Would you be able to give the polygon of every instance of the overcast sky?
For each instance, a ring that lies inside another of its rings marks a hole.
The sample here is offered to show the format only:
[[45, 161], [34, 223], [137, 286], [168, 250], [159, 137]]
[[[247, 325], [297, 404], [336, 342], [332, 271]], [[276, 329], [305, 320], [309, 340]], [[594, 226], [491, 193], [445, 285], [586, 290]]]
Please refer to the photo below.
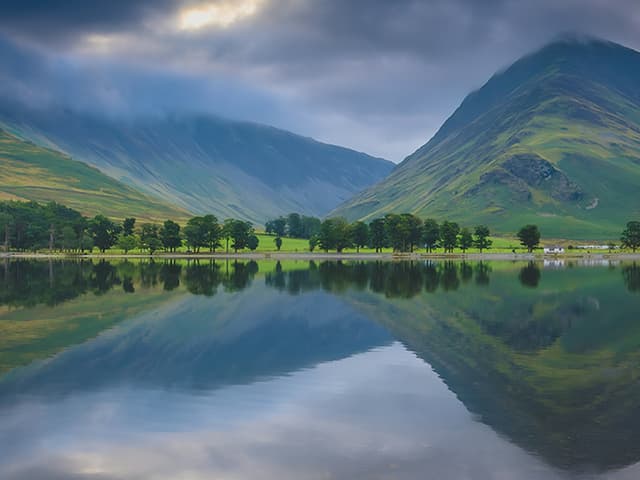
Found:
[[62, 102], [77, 108], [96, 109], [118, 115], [184, 110], [208, 111], [230, 117], [261, 122], [398, 161], [426, 142], [469, 92], [479, 87], [497, 70], [568, 31], [600, 36], [640, 50], [640, 2], [636, 0], [202, 0], [0, 0], [0, 86], [5, 92], [35, 103]]

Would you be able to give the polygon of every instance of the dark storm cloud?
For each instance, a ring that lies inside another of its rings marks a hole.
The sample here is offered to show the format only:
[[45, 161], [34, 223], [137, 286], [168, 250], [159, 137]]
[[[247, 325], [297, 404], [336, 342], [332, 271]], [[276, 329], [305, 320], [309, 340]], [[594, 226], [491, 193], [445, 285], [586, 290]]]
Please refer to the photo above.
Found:
[[[637, 0], [436, 0], [427, 1], [409, 0], [262, 0], [255, 13], [224, 28], [213, 27], [184, 32], [177, 27], [178, 12], [187, 5], [238, 4], [250, 0], [157, 1], [72, 1], [10, 2], [0, 18], [0, 31], [20, 41], [32, 43], [45, 52], [57, 51], [90, 70], [98, 61], [118, 71], [118, 88], [126, 100], [126, 75], [188, 76], [192, 92], [201, 91], [194, 85], [215, 83], [237, 86], [227, 95], [222, 87], [211, 98], [211, 109], [217, 111], [218, 100], [229, 105], [223, 113], [259, 120], [398, 160], [428, 139], [469, 91], [482, 85], [494, 72], [566, 31], [582, 32], [622, 43], [636, 49], [640, 47], [640, 7]], [[115, 42], [100, 52], [84, 40], [91, 34], [112, 35]], [[234, 101], [258, 96], [271, 106], [245, 104], [236, 110]], [[158, 94], [160, 104], [168, 95]], [[189, 100], [186, 92], [180, 97]]]
[[176, 2], [172, 0], [2, 0], [1, 4], [0, 28], [17, 36], [55, 43], [62, 43], [72, 39], [78, 34], [117, 31], [135, 27], [151, 15], [174, 8]]

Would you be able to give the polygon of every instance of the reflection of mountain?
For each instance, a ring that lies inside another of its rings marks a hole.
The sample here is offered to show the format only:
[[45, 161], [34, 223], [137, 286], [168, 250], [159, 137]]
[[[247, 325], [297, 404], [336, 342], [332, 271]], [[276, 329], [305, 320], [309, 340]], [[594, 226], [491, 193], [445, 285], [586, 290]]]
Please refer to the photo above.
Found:
[[234, 294], [220, 294], [210, 298], [188, 296], [166, 308], [151, 311], [104, 334], [92, 341], [69, 349], [47, 362], [11, 372], [0, 385], [0, 397], [15, 392], [46, 395], [67, 392], [77, 389], [85, 390], [130, 383], [151, 388], [208, 389], [224, 384], [248, 383], [261, 378], [282, 375], [319, 363], [346, 357], [392, 341], [384, 328], [371, 323], [337, 297], [319, 292], [296, 298], [278, 294], [259, 285]]
[[513, 283], [518, 271], [493, 272], [490, 287], [438, 295], [422, 294], [409, 302], [397, 300], [387, 301], [360, 293], [352, 296], [352, 302], [370, 317], [388, 328], [395, 337], [431, 365], [469, 410], [479, 416], [481, 420], [516, 443], [542, 456], [550, 463], [564, 468], [607, 470], [636, 462], [640, 459], [640, 385], [637, 380], [640, 370], [640, 325], [637, 321], [638, 299], [621, 288], [620, 271], [576, 269], [544, 273], [543, 290], [539, 292]]

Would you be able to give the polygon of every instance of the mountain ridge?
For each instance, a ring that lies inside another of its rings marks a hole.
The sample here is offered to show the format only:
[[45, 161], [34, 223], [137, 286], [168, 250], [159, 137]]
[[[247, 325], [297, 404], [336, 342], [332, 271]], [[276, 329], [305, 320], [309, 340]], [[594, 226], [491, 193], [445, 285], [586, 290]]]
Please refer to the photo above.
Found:
[[640, 182], [640, 96], [634, 86], [640, 81], [640, 53], [610, 42], [591, 39], [587, 41], [558, 41], [522, 58], [492, 77], [479, 89], [470, 94], [429, 141], [410, 155], [383, 181], [365, 190], [332, 212], [350, 218], [370, 219], [391, 211], [407, 211], [425, 216], [448, 218], [465, 222], [487, 223], [498, 232], [511, 233], [524, 223], [538, 223], [549, 236], [599, 238], [617, 235], [624, 222], [640, 212], [640, 204], [626, 201]]
[[144, 192], [163, 199], [194, 213], [213, 213], [221, 217], [238, 217], [259, 224], [270, 218], [293, 211], [320, 216], [326, 213], [356, 192], [384, 177], [394, 167], [391, 162], [258, 123], [231, 120], [208, 114], [176, 114], [120, 120], [59, 108], [34, 109], [5, 100], [0, 102], [0, 125], [23, 138], [57, 149], [100, 169], [104, 173]]

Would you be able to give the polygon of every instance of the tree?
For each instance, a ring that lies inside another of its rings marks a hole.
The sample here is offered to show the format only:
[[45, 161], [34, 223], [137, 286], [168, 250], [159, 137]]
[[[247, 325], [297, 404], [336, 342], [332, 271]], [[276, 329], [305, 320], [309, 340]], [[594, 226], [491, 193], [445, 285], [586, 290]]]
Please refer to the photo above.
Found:
[[460, 232], [460, 228], [458, 224], [454, 222], [444, 221], [441, 226], [440, 231], [442, 243], [445, 253], [452, 253], [457, 244], [458, 236]]
[[279, 236], [277, 236], [274, 240], [274, 241], [277, 251], [280, 251], [282, 244], [282, 238]]
[[422, 239], [424, 245], [426, 250], [430, 253], [438, 246], [438, 242], [440, 238], [440, 227], [435, 219], [430, 219], [425, 220], [423, 224]]
[[625, 248], [631, 248], [635, 253], [640, 245], [640, 221], [631, 221], [627, 223], [626, 227], [623, 231], [621, 237], [622, 246]]
[[517, 234], [517, 236], [523, 246], [527, 247], [529, 253], [531, 253], [536, 246], [539, 245], [541, 236], [540, 232], [537, 226], [529, 224], [521, 228]]
[[0, 233], [3, 243], [4, 247], [3, 248], [5, 252], [9, 250], [10, 237], [10, 233], [13, 222], [13, 217], [9, 214], [5, 212], [0, 212]]
[[415, 246], [419, 245], [422, 235], [422, 220], [413, 214], [408, 214], [406, 213], [401, 215], [407, 226], [407, 232], [406, 245], [408, 245], [408, 251], [413, 252]]
[[386, 245], [385, 225], [385, 221], [383, 218], [379, 218], [372, 221], [369, 226], [370, 247], [375, 249], [376, 253], [379, 253]]
[[327, 252], [330, 250], [335, 249], [337, 253], [341, 253], [346, 248], [352, 246], [350, 226], [344, 218], [340, 217], [335, 218], [329, 218], [322, 222], [319, 237], [319, 243], [320, 247]]
[[133, 235], [126, 235], [124, 232], [118, 236], [117, 247], [123, 250], [125, 254], [134, 249], [138, 246], [138, 242], [137, 238]]
[[404, 216], [396, 214], [387, 214], [384, 219], [385, 225], [385, 235], [394, 252], [406, 252], [409, 244], [409, 240], [411, 233], [411, 226], [408, 221], [408, 218]]
[[159, 226], [154, 224], [143, 224], [141, 229], [140, 238], [140, 247], [149, 251], [152, 256], [158, 249], [162, 247], [162, 242], [159, 235]]
[[236, 220], [228, 218], [224, 220], [221, 232], [221, 238], [225, 238], [226, 248], [226, 253], [229, 254], [229, 244], [231, 237], [232, 239], [233, 227]]
[[484, 225], [480, 225], [475, 227], [475, 238], [473, 242], [474, 246], [479, 249], [480, 253], [485, 249], [489, 249], [493, 242], [489, 239], [490, 231], [488, 227]]
[[160, 229], [159, 233], [159, 237], [162, 243], [163, 247], [167, 250], [174, 252], [182, 245], [182, 240], [180, 234], [180, 225], [175, 222], [171, 220], [167, 220]]
[[90, 223], [89, 229], [94, 245], [103, 253], [117, 242], [118, 235], [121, 230], [120, 226], [116, 224], [103, 215], [96, 215]]
[[281, 216], [273, 220], [268, 221], [265, 225], [265, 229], [266, 233], [270, 234], [274, 234], [278, 237], [284, 236], [286, 232], [287, 219]]
[[71, 225], [65, 225], [61, 229], [58, 241], [58, 245], [62, 250], [66, 251], [70, 251], [77, 247], [78, 241], [75, 231]]
[[199, 249], [207, 245], [206, 225], [203, 217], [197, 216], [189, 219], [183, 230], [184, 236], [188, 247], [197, 253], [201, 250]]
[[247, 246], [251, 251], [255, 251], [257, 248], [259, 244], [259, 240], [257, 236], [255, 235], [250, 235], [247, 242]]
[[125, 218], [122, 225], [122, 231], [125, 236], [130, 236], [134, 235], [134, 231], [136, 220], [135, 218]]
[[290, 213], [287, 217], [287, 227], [289, 236], [295, 238], [302, 238], [302, 225], [301, 216], [297, 213]]
[[319, 236], [317, 235], [312, 235], [309, 239], [309, 251], [312, 252], [313, 252], [318, 245], [319, 243]]
[[253, 227], [251, 223], [239, 220], [234, 220], [231, 224], [231, 238], [233, 241], [232, 247], [236, 253], [240, 250], [245, 249], [248, 245], [248, 240], [251, 235], [254, 235], [254, 231]]
[[222, 235], [222, 230], [218, 222], [218, 220], [213, 214], [207, 214], [202, 219], [202, 224], [204, 241], [205, 245], [209, 247], [210, 252], [215, 252], [216, 248], [221, 246], [220, 242]]
[[357, 221], [350, 225], [351, 235], [351, 239], [353, 244], [356, 248], [356, 252], [359, 252], [359, 248], [364, 247], [368, 244], [369, 236], [369, 229], [366, 223], [361, 221]]
[[463, 252], [464, 253], [473, 246], [473, 238], [471, 232], [467, 227], [463, 227], [460, 232], [459, 245]]
[[320, 231], [321, 221], [319, 218], [310, 216], [301, 216], [301, 223], [302, 233], [301, 237], [304, 238], [310, 239], [313, 235], [317, 235]]

